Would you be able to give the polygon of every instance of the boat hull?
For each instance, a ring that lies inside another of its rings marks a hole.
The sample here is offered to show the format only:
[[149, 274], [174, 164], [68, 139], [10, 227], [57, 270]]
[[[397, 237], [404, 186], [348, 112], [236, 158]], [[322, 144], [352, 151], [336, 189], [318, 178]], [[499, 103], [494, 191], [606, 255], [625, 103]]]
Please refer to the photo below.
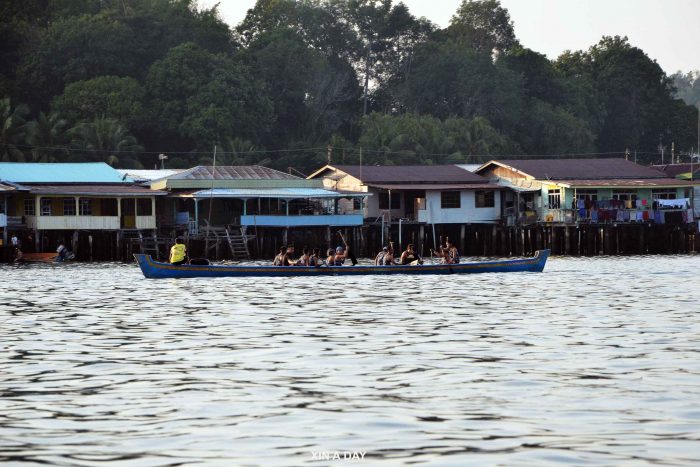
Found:
[[510, 272], [542, 272], [551, 250], [538, 250], [532, 258], [523, 259], [464, 263], [453, 265], [436, 264], [432, 265], [408, 266], [342, 266], [338, 267], [258, 266], [200, 265], [174, 265], [154, 261], [150, 255], [135, 254], [134, 256], [143, 273], [146, 278], [254, 277], [275, 277], [334, 276], [381, 275], [409, 274], [416, 275], [493, 273]]

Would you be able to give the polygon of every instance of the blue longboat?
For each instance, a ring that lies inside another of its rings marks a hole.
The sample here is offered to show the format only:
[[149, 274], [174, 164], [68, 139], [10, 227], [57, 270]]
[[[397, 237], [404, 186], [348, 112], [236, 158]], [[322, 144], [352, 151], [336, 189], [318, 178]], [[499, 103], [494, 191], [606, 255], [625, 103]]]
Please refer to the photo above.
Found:
[[362, 275], [429, 274], [462, 274], [512, 272], [542, 272], [550, 253], [549, 249], [536, 251], [534, 257], [523, 259], [476, 262], [455, 264], [427, 264], [416, 266], [351, 266], [317, 267], [285, 266], [205, 265], [175, 265], [154, 261], [150, 255], [136, 254], [134, 256], [146, 278], [184, 278], [239, 277], [276, 277]]

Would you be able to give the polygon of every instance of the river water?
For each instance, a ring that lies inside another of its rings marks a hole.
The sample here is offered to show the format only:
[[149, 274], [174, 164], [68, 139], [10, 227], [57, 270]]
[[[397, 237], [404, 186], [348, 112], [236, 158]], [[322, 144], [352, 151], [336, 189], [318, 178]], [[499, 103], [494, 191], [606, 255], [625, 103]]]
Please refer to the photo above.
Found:
[[392, 277], [146, 280], [132, 264], [0, 265], [0, 462], [70, 465], [375, 465], [536, 465], [549, 464], [599, 465], [661, 463], [698, 466], [700, 458], [700, 256], [551, 258], [544, 273]]

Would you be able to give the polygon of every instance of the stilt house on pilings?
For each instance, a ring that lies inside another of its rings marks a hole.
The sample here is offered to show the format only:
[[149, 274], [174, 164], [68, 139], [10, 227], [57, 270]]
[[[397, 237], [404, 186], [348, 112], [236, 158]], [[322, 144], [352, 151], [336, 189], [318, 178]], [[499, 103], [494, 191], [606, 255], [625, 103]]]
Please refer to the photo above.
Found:
[[4, 190], [3, 221], [6, 225], [2, 235], [14, 235], [21, 239], [24, 252], [54, 252], [59, 241], [71, 248], [79, 259], [115, 259], [124, 257], [121, 247], [126, 236], [139, 234], [152, 234], [156, 228], [156, 199], [167, 193], [136, 185], [107, 164], [103, 163], [0, 163], [0, 180], [4, 186], [12, 186], [12, 190]]
[[[335, 230], [340, 229], [352, 229], [362, 225], [363, 219], [360, 213], [367, 193], [346, 193], [325, 189], [321, 180], [309, 180], [262, 166], [198, 166], [149, 183], [152, 189], [165, 190], [170, 194], [162, 201], [163, 231], [175, 231], [179, 235], [186, 235], [190, 241], [198, 242], [191, 245], [192, 251], [210, 258], [223, 257], [243, 258], [247, 256], [271, 257], [280, 244], [292, 243], [299, 247], [325, 247], [335, 243]], [[338, 209], [345, 199], [358, 206], [356, 211]]]

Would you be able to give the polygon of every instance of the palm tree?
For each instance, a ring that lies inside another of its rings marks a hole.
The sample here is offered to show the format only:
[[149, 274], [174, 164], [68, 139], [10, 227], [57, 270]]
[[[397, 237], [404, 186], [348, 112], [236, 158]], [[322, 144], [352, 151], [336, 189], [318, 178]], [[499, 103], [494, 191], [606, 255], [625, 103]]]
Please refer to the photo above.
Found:
[[28, 107], [22, 103], [13, 109], [11, 105], [10, 98], [2, 98], [0, 102], [0, 160], [5, 161], [25, 161], [25, 154], [20, 148], [25, 139], [27, 128], [25, 119], [29, 111]]
[[27, 141], [32, 147], [31, 153], [33, 162], [55, 162], [62, 159], [60, 157], [68, 154], [68, 150], [67, 146], [70, 141], [70, 137], [67, 131], [67, 123], [56, 113], [50, 113], [48, 116], [41, 111], [36, 120], [27, 123]]
[[128, 159], [130, 165], [134, 165], [132, 156], [143, 150], [136, 140], [121, 123], [114, 119], [102, 117], [98, 117], [94, 121], [80, 124], [73, 128], [70, 132], [73, 137], [73, 143], [77, 150], [86, 153], [91, 160], [105, 161], [111, 165], [117, 165], [122, 158], [125, 163]]

